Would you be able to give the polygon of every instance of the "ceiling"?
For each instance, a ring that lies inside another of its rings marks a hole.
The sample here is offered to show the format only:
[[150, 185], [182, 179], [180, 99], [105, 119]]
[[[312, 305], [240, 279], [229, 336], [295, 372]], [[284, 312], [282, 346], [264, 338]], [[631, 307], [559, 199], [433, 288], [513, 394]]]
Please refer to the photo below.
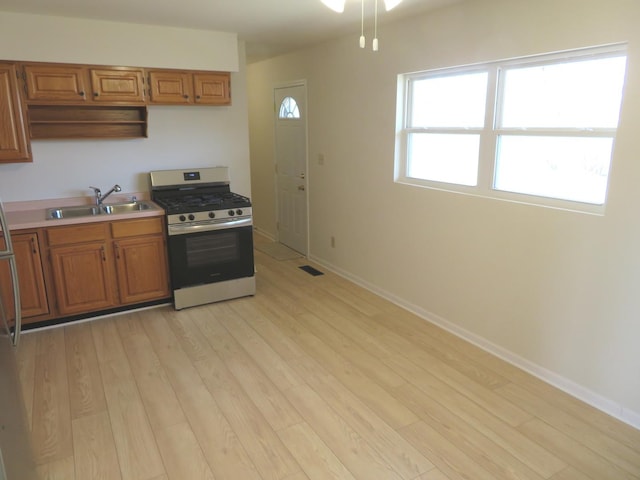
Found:
[[[0, 0], [0, 10], [5, 11], [73, 17], [211, 30], [236, 33], [247, 44], [247, 59], [249, 63], [348, 34], [353, 34], [356, 42], [359, 35], [361, 5], [360, 0], [346, 0], [345, 13], [337, 14], [317, 0]], [[421, 13], [463, 0], [405, 0], [390, 12], [384, 12], [383, 0], [379, 0], [379, 25]], [[374, 0], [364, 0], [366, 21], [365, 28], [370, 38], [373, 25]]]

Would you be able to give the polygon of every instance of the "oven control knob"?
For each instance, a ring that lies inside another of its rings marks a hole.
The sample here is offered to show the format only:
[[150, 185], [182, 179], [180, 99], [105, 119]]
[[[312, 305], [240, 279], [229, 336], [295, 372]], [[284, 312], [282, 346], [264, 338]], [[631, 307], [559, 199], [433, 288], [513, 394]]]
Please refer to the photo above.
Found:
[[244, 212], [240, 209], [237, 209], [236, 212], [237, 215], [242, 215], [243, 213]]
[[229, 210], [228, 213], [229, 216], [234, 216], [235, 214], [236, 213], [232, 210]]
[[196, 217], [192, 214], [191, 213], [188, 217], [190, 221], [193, 221], [195, 218]]
[[186, 218], [184, 215], [180, 215], [179, 218], [180, 221], [183, 222], [187, 219]]
[[209, 212], [208, 216], [210, 217], [208, 218], [215, 218], [215, 212]]

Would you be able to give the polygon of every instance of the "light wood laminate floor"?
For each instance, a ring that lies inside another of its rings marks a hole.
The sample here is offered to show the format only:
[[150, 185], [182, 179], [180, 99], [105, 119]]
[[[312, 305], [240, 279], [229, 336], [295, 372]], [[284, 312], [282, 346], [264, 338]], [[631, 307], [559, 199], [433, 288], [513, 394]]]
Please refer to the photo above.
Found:
[[41, 479], [80, 480], [353, 480], [493, 480], [498, 479], [609, 480], [640, 479], [640, 432], [607, 416], [498, 359], [333, 274], [314, 277], [297, 268], [306, 260], [277, 261], [256, 251], [257, 296], [179, 311], [164, 307], [24, 335], [19, 360], [23, 386]]

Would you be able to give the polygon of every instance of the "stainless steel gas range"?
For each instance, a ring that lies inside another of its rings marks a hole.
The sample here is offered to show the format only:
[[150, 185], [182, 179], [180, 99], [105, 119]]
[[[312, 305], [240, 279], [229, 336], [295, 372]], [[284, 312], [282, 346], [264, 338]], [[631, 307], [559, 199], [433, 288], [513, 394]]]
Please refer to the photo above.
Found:
[[175, 308], [179, 310], [188, 307], [255, 294], [255, 276], [254, 272], [252, 210], [249, 198], [231, 192], [228, 167], [208, 167], [190, 169], [154, 171], [150, 173], [152, 193], [152, 200], [164, 208], [167, 214], [167, 228], [170, 275], [173, 291]]

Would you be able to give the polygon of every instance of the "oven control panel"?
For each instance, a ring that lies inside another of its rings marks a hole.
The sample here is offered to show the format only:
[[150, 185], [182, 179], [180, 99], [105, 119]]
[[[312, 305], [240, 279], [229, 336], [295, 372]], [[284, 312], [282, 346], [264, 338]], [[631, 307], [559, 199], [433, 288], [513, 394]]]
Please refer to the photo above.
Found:
[[234, 209], [205, 211], [168, 215], [167, 220], [168, 224], [180, 224], [194, 222], [203, 222], [210, 221], [218, 223], [225, 220], [232, 220], [241, 217], [252, 217], [252, 207], [244, 207]]

